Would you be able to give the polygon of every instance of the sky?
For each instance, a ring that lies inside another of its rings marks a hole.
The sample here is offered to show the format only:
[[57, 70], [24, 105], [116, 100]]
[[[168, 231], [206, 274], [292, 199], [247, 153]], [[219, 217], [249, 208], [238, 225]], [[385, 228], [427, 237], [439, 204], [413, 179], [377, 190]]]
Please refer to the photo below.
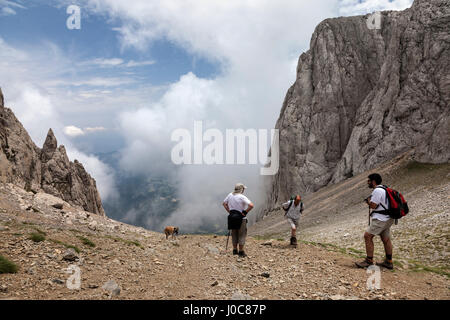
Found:
[[[41, 147], [51, 126], [59, 142], [67, 147], [70, 160], [79, 159], [96, 180], [103, 202], [117, 197], [115, 169], [100, 160], [98, 153], [120, 152], [120, 169], [135, 175], [173, 174], [173, 165], [170, 161], [170, 151], [174, 144], [169, 138], [173, 130], [181, 128], [192, 130], [194, 121], [203, 121], [205, 128], [240, 128], [269, 129], [274, 127], [287, 89], [295, 80], [295, 72], [299, 55], [309, 49], [309, 41], [316, 25], [325, 18], [371, 13], [380, 10], [402, 10], [411, 6], [412, 0], [311, 0], [283, 1], [261, 0], [184, 0], [162, 1], [142, 0], [24, 1], [0, 0], [0, 85], [5, 96], [5, 104], [12, 109], [37, 144]], [[236, 182], [245, 182], [249, 188], [249, 197], [263, 202], [257, 166], [186, 166], [175, 170], [183, 207], [173, 216], [196, 223], [193, 212], [209, 213], [201, 207], [218, 209], [217, 199], [231, 190]], [[69, 29], [67, 7], [77, 5], [80, 9], [80, 29]]]

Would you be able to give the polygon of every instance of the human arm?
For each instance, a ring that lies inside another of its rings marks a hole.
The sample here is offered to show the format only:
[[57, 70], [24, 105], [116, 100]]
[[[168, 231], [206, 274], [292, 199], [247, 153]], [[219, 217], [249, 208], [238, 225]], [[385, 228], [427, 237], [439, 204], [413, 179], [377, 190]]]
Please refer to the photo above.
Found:
[[250, 202], [247, 207], [247, 209], [243, 211], [244, 216], [246, 216], [254, 207], [253, 203], [251, 202]]
[[288, 202], [284, 203], [281, 205], [284, 210], [287, 210], [289, 206], [290, 202], [289, 200]]

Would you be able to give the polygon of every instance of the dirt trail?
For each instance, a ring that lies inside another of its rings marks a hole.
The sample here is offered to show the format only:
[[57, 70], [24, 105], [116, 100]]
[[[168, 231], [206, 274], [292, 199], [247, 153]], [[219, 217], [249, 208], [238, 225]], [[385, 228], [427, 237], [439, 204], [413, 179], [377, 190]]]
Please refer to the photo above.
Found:
[[[358, 257], [333, 251], [328, 248], [302, 242], [297, 249], [291, 248], [285, 240], [248, 238], [246, 250], [250, 257], [242, 259], [232, 255], [230, 249], [224, 253], [226, 237], [211, 235], [180, 235], [177, 240], [166, 240], [164, 235], [97, 217], [77, 215], [68, 223], [67, 214], [71, 208], [66, 208], [63, 213], [47, 212], [41, 207], [40, 211], [19, 209], [12, 195], [3, 190], [0, 198], [0, 254], [17, 264], [20, 270], [14, 274], [0, 274], [0, 299], [450, 299], [448, 277], [432, 273], [401, 270], [391, 271], [381, 270], [381, 290], [368, 290], [366, 284], [369, 274], [364, 270], [354, 268], [353, 263]], [[66, 288], [66, 280], [72, 275], [67, 273], [67, 269], [71, 264], [77, 266], [81, 273], [81, 285], [79, 290]], [[114, 280], [120, 288], [120, 294], [115, 297], [101, 287], [109, 280]], [[62, 259], [67, 250], [67, 245], [79, 249], [78, 261], [66, 261]], [[45, 235], [45, 241], [35, 242], [27, 238], [33, 231]], [[81, 239], [87, 239], [96, 247], [91, 247]], [[20, 199], [27, 199], [25, 193]]]

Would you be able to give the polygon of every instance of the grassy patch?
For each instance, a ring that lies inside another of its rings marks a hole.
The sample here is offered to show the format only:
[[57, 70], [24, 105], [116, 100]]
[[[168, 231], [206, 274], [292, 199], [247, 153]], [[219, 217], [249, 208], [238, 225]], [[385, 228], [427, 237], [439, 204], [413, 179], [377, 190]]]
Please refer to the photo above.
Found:
[[364, 253], [363, 251], [352, 248], [347, 248], [347, 250], [356, 254], [364, 254]]
[[46, 232], [43, 231], [36, 227], [33, 227], [34, 230], [38, 233], [44, 236], [48, 235], [46, 233]]
[[132, 244], [134, 245], [142, 248], [142, 246], [139, 241], [135, 240], [123, 240], [124, 242], [128, 244]]
[[75, 250], [78, 253], [82, 252], [81, 251], [79, 248], [73, 245], [72, 245], [65, 243], [62, 241], [54, 239], [48, 239], [51, 241], [57, 244], [59, 244], [67, 248], [71, 248]]
[[414, 266], [411, 268], [409, 269], [413, 272], [430, 272], [445, 276], [449, 278], [450, 278], [450, 273], [448, 269], [449, 268], [441, 267], [434, 267], [426, 266], [416, 262], [413, 262]]
[[1, 255], [0, 256], [0, 274], [9, 273], [16, 273], [18, 270], [18, 266], [14, 263]]
[[33, 241], [34, 242], [40, 242], [45, 240], [45, 236], [43, 234], [36, 232], [34, 232], [30, 234], [29, 239]]
[[138, 247], [143, 248], [139, 241], [135, 240], [129, 240], [117, 237], [110, 236], [106, 236], [106, 238], [114, 240], [116, 242], [120, 242], [118, 241], [125, 243], [129, 245], [133, 245], [138, 246]]
[[87, 238], [82, 236], [78, 236], [78, 237], [82, 242], [83, 244], [88, 246], [92, 248], [96, 246], [94, 242], [93, 242]]
[[271, 240], [272, 238], [272, 236], [270, 235], [257, 235], [253, 236], [254, 239], [259, 240]]

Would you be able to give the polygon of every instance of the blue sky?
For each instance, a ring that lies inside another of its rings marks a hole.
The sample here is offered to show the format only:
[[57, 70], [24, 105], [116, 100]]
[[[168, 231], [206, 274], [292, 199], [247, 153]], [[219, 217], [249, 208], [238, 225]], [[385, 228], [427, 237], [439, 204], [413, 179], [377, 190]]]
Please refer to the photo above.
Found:
[[[132, 174], [148, 175], [173, 171], [168, 157], [173, 144], [170, 139], [171, 132], [178, 128], [192, 129], [194, 120], [203, 120], [206, 128], [274, 128], [287, 89], [293, 83], [299, 55], [308, 49], [310, 39], [316, 25], [325, 18], [369, 13], [379, 10], [401, 10], [410, 6], [413, 0], [318, 0], [314, 1], [266, 0], [176, 0], [168, 1], [146, 0], [80, 0], [20, 1], [0, 0], [0, 83], [7, 102], [38, 145], [42, 145], [49, 126], [53, 129], [59, 142], [65, 145], [71, 159], [78, 158], [96, 179], [103, 200], [115, 195], [115, 171], [98, 159], [98, 152], [120, 151], [120, 168]], [[235, 180], [243, 181], [255, 191], [259, 182], [253, 175], [258, 169], [237, 172], [208, 167], [197, 170], [188, 167], [177, 170], [177, 179], [185, 189], [196, 189], [195, 181], [212, 177], [222, 184], [206, 186], [218, 194], [226, 193]], [[81, 8], [81, 30], [68, 30], [66, 7], [75, 3]], [[199, 201], [216, 201], [216, 196]]]
[[[37, 1], [24, 8], [15, 9], [16, 15], [0, 15], [0, 36], [11, 45], [26, 49], [39, 47], [44, 42], [53, 42], [76, 63], [97, 59], [115, 59], [119, 57], [126, 62], [131, 60], [137, 62], [156, 62], [152, 64], [137, 66], [128, 71], [133, 72], [139, 80], [158, 85], [165, 84], [177, 81], [181, 75], [191, 71], [201, 77], [210, 77], [219, 72], [217, 65], [197, 56], [189, 54], [179, 46], [174, 43], [160, 39], [153, 42], [147, 50], [137, 50], [133, 48], [123, 48], [118, 40], [118, 32], [113, 30], [121, 25], [117, 22], [114, 22], [103, 15], [88, 14], [81, 5], [81, 12], [82, 28], [69, 30], [66, 26], [66, 21], [70, 15], [66, 13], [66, 6], [45, 4], [50, 1]], [[93, 73], [103, 76], [117, 74], [121, 75], [120, 70], [108, 68], [93, 68], [86, 70], [86, 74]]]

